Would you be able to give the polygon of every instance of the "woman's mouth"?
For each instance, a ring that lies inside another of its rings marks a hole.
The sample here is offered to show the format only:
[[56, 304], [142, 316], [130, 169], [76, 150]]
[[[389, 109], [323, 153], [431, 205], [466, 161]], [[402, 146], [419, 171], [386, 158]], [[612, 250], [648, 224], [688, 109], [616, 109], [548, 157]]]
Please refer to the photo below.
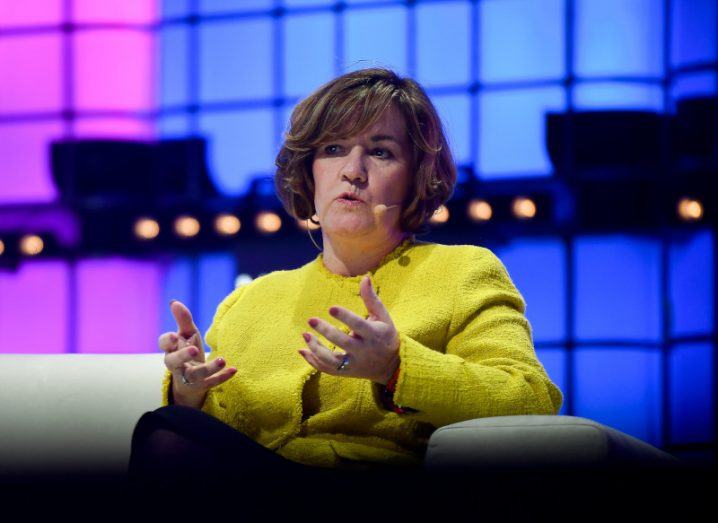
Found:
[[366, 202], [353, 195], [348, 193], [345, 193], [341, 195], [335, 200], [339, 203], [344, 206], [353, 207], [357, 207], [362, 205]]

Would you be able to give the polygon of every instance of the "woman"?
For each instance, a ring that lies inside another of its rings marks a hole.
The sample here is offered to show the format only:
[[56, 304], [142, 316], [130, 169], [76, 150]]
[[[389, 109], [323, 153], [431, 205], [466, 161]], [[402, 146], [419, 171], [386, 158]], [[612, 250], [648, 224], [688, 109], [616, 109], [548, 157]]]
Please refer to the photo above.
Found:
[[523, 300], [499, 259], [484, 247], [427, 244], [414, 239], [435, 210], [450, 197], [455, 181], [455, 169], [436, 111], [419, 84], [383, 69], [368, 69], [346, 74], [326, 84], [294, 108], [289, 132], [277, 159], [276, 188], [287, 211], [299, 219], [315, 219], [321, 226], [323, 253], [299, 269], [273, 272], [235, 290], [219, 306], [206, 338], [214, 357], [206, 362], [201, 338], [186, 307], [177, 301], [171, 304], [179, 331], [161, 335], [159, 345], [166, 353], [165, 403], [192, 408], [161, 408], [138, 425], [133, 445], [133, 467], [155, 454], [192, 447], [195, 463], [169, 457], [163, 463], [178, 463], [179, 472], [204, 465], [216, 471], [233, 455], [236, 459], [224, 469], [317, 469], [367, 469], [420, 464], [430, 433], [439, 426], [477, 417], [519, 414], [555, 414], [561, 406], [561, 393], [547, 376], [534, 351]]

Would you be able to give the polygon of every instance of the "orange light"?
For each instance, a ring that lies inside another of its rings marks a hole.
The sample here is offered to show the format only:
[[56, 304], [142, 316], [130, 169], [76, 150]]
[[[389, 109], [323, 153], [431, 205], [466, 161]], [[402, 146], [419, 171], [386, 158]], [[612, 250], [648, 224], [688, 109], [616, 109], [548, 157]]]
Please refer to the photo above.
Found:
[[134, 225], [134, 233], [137, 238], [143, 240], [151, 240], [157, 237], [160, 231], [160, 227], [157, 221], [151, 218], [139, 218]]
[[478, 222], [483, 221], [487, 221], [491, 219], [493, 213], [491, 205], [487, 202], [483, 200], [472, 200], [469, 204], [467, 211], [467, 213], [470, 219]]
[[450, 215], [449, 210], [443, 205], [436, 210], [430, 219], [430, 223], [441, 224], [446, 223], [449, 219]]
[[5, 250], [5, 246], [3, 241], [1, 239], [0, 241], [0, 255], [2, 255], [3, 254]]
[[241, 228], [241, 222], [238, 217], [234, 216], [235, 215], [225, 213], [218, 215], [215, 219], [214, 226], [217, 233], [224, 236], [230, 236], [239, 232]]
[[523, 197], [517, 197], [513, 202], [512, 207], [512, 211], [516, 218], [521, 219], [530, 219], [535, 217], [537, 210], [536, 205], [531, 199]]
[[702, 203], [698, 200], [685, 197], [679, 201], [677, 208], [678, 215], [680, 219], [687, 222], [700, 220], [704, 214], [704, 209]]
[[21, 238], [20, 243], [20, 250], [24, 255], [29, 256], [34, 256], [40, 254], [44, 248], [44, 243], [41, 237], [36, 235], [26, 235]]
[[267, 211], [259, 212], [255, 219], [255, 225], [258, 231], [264, 234], [271, 234], [276, 232], [282, 227], [282, 220], [276, 213]]
[[201, 226], [199, 221], [192, 216], [184, 215], [176, 218], [174, 224], [174, 230], [177, 235], [184, 238], [190, 238], [195, 236], [199, 233]]

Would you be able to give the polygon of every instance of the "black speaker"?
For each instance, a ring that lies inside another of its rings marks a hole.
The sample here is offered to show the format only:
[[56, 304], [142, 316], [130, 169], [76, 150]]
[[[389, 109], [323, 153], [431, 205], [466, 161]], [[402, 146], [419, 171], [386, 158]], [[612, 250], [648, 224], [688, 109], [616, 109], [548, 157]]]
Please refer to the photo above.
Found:
[[613, 178], [638, 179], [651, 176], [653, 171], [660, 166], [662, 139], [662, 117], [658, 113], [643, 111], [587, 111], [570, 113], [547, 113], [546, 118], [546, 131], [548, 152], [556, 173], [567, 178], [590, 179], [609, 179]]
[[208, 175], [206, 164], [206, 140], [204, 139], [169, 140], [152, 142], [106, 140], [82, 140], [58, 141], [51, 144], [51, 165], [53, 178], [60, 192], [62, 201], [73, 205], [97, 200], [110, 203], [120, 203], [127, 200], [137, 201], [156, 200], [163, 197], [193, 199], [215, 196], [217, 192]]

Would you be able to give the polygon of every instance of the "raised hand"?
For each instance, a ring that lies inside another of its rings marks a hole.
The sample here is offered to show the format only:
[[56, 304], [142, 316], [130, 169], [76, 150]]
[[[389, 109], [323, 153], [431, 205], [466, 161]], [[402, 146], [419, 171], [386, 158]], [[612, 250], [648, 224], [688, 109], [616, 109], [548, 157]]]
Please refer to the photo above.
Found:
[[198, 408], [202, 406], [207, 390], [228, 380], [236, 373], [237, 369], [233, 367], [226, 367], [226, 363], [222, 357], [206, 362], [201, 335], [193, 321], [191, 313], [185, 305], [178, 301], [171, 301], [170, 308], [178, 328], [177, 332], [168, 332], [161, 335], [158, 340], [159, 348], [165, 352], [164, 362], [167, 368], [172, 374], [172, 388], [174, 403]]
[[365, 276], [360, 283], [360, 293], [369, 313], [368, 319], [363, 318], [343, 307], [334, 306], [329, 309], [329, 314], [348, 326], [352, 330], [348, 335], [320, 318], [309, 318], [308, 324], [332, 343], [343, 349], [345, 353], [333, 352], [324, 346], [314, 334], [302, 333], [308, 349], [298, 350], [308, 363], [322, 372], [334, 375], [369, 379], [385, 386], [399, 365], [399, 335], [387, 310], [374, 290], [369, 276]]

